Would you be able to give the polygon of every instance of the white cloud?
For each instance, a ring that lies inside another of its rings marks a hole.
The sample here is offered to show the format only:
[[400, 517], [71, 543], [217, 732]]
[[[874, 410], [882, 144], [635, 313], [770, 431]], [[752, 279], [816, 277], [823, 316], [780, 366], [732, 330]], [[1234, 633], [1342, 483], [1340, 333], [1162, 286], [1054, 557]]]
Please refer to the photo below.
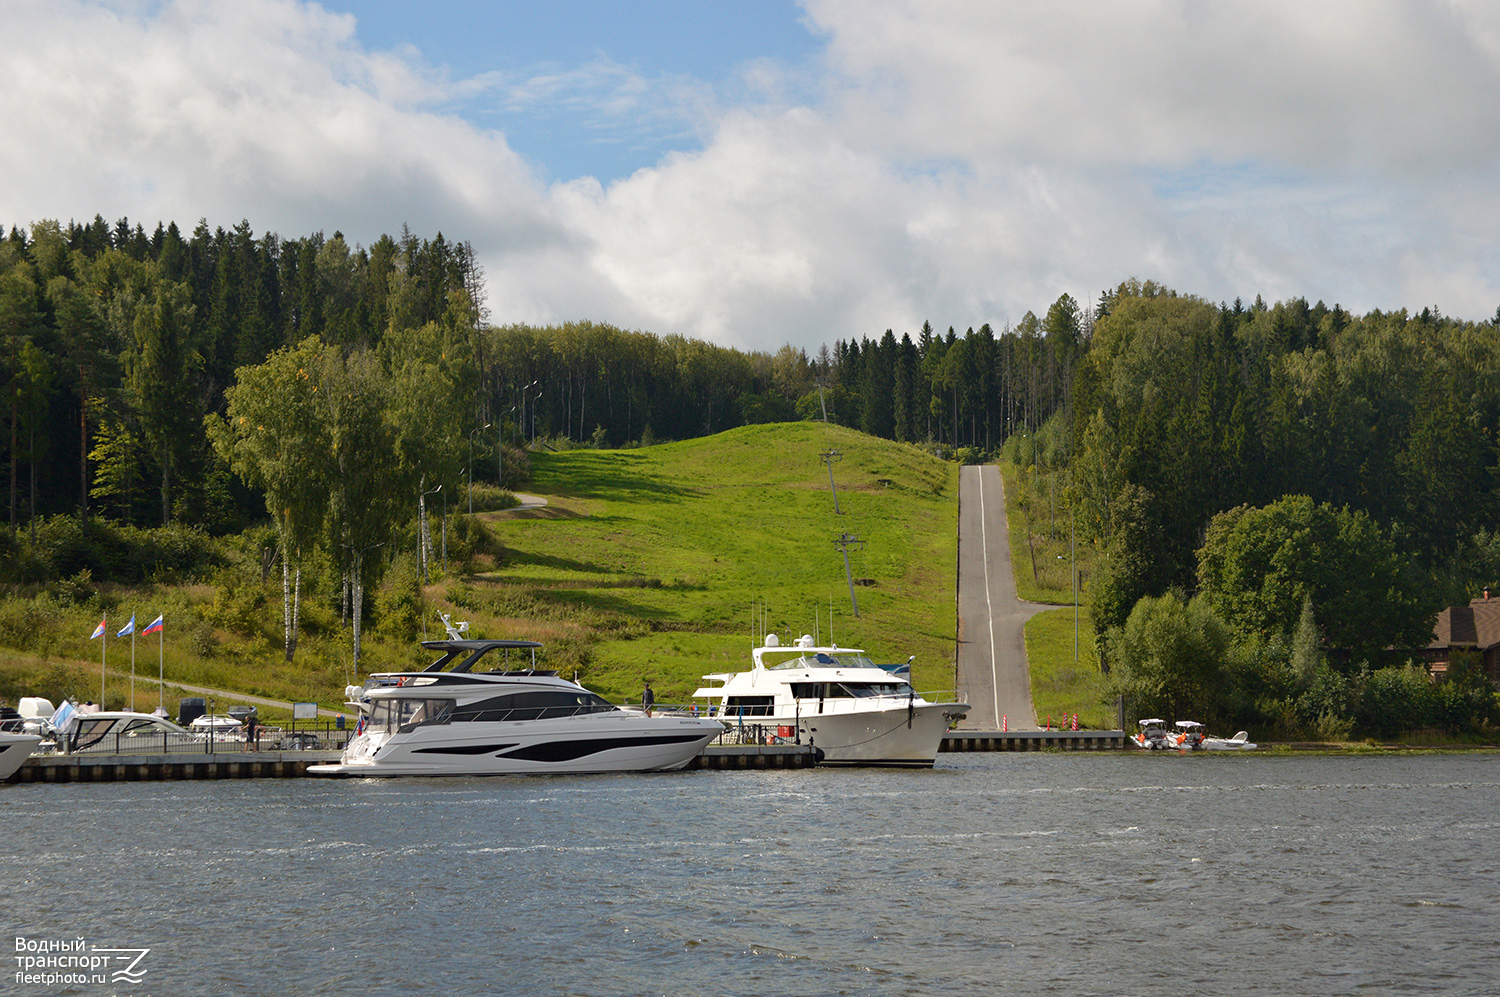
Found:
[[[1493, 181], [1500, 161], [1500, 14], [1484, 3], [928, 3], [809, 0], [809, 23], [829, 41], [821, 80], [762, 59], [744, 67], [739, 84], [717, 93], [691, 80], [647, 80], [609, 62], [450, 81], [411, 51], [367, 52], [351, 19], [286, 0], [166, 5], [29, 4], [8, 9], [6, 53], [0, 57], [0, 218], [10, 223], [79, 215], [252, 224], [291, 235], [338, 228], [361, 242], [401, 226], [472, 240], [486, 266], [496, 322], [590, 318], [759, 348], [913, 330], [927, 317], [940, 327], [1010, 322], [1068, 292], [1085, 301], [1130, 274], [1213, 298], [1310, 296], [1358, 309], [1437, 305], [1447, 313], [1486, 318], [1500, 299], [1500, 195]], [[690, 146], [605, 187], [588, 177], [546, 185], [499, 134], [468, 123], [450, 109], [485, 97], [523, 114], [563, 105], [605, 131], [621, 118], [694, 134]]]

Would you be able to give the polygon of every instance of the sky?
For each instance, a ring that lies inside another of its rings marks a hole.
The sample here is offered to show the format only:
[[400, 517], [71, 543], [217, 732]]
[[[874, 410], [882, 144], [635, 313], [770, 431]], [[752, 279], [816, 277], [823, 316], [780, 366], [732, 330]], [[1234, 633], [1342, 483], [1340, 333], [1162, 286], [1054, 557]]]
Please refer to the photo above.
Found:
[[1260, 0], [1112, 0], [1095, 4], [1062, 0], [722, 0], [381, 2], [377, 0], [5, 0], [0, 70], [0, 225], [103, 217], [229, 227], [240, 221], [290, 237], [337, 230], [363, 245], [401, 229], [471, 242], [486, 272], [486, 304], [494, 324], [589, 320], [766, 351], [918, 329], [1013, 324], [1067, 293], [1085, 305], [1126, 278], [1150, 279], [1212, 301], [1305, 298], [1358, 311], [1433, 308], [1464, 319], [1493, 317], [1500, 298], [1500, 5], [1478, 0]]

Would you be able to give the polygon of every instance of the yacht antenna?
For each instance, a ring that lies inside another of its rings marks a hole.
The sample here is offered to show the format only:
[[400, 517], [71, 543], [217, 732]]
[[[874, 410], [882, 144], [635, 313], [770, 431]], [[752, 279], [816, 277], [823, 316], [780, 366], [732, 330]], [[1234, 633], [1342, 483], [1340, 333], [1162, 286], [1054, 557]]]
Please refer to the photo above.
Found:
[[449, 639], [454, 640], [458, 640], [463, 639], [464, 634], [468, 631], [469, 625], [469, 621], [462, 621], [455, 623], [451, 622], [450, 618], [450, 614], [439, 611], [439, 615], [447, 632]]

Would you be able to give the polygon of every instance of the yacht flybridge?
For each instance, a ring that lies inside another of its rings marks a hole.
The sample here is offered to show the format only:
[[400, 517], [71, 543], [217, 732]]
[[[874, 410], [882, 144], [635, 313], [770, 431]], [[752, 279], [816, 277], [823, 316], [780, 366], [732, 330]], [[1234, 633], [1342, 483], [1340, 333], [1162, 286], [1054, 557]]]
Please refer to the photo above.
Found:
[[[647, 716], [636, 710], [623, 710], [577, 684], [535, 667], [535, 651], [543, 645], [532, 641], [459, 639], [452, 628], [453, 639], [421, 642], [424, 648], [441, 656], [423, 671], [374, 674], [362, 689], [351, 687], [351, 699], [361, 712], [360, 728], [336, 764], [309, 766], [312, 774], [354, 776], [531, 774], [669, 770], [683, 767], [725, 728], [719, 721], [687, 716]], [[483, 658], [503, 668], [513, 652], [529, 653], [530, 665], [517, 670], [476, 671]]]
[[747, 726], [754, 732], [767, 731], [775, 738], [815, 746], [823, 764], [932, 767], [944, 733], [970, 710], [967, 703], [930, 701], [915, 691], [907, 677], [909, 665], [878, 666], [861, 649], [814, 645], [813, 637], [805, 634], [792, 644], [783, 646], [776, 634], [768, 634], [762, 647], [753, 649], [750, 671], [704, 675], [709, 685], [694, 692], [694, 699], [709, 699], [709, 710], [744, 739]]

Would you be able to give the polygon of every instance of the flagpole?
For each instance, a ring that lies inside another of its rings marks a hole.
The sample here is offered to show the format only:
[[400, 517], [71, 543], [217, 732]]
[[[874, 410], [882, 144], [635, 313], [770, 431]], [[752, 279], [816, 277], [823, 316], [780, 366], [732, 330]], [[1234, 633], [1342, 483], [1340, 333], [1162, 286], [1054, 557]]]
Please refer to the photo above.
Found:
[[164, 635], [162, 630], [158, 630], [159, 642], [159, 704], [158, 709], [164, 711]]
[[104, 709], [105, 687], [106, 657], [107, 659], [107, 617], [104, 623], [104, 631], [101, 635], [101, 697], [98, 708], [102, 711]]
[[130, 711], [134, 713], [135, 660], [135, 650], [136, 636], [134, 626], [134, 616], [132, 616], [132, 628], [131, 633], [132, 643], [130, 700]]

